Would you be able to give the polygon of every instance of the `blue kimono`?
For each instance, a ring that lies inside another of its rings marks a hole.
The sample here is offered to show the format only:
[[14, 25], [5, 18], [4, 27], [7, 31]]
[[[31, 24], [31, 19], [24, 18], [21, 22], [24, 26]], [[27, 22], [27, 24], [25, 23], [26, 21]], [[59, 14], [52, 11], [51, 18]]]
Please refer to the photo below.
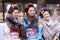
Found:
[[21, 22], [23, 23], [25, 28], [26, 28], [27, 32], [26, 35], [27, 33], [27, 39], [25, 40], [37, 40], [38, 39], [43, 40], [42, 33], [43, 29], [42, 26], [41, 26], [36, 23], [34, 28], [30, 28], [28, 24], [26, 24], [26, 23], [23, 19]]

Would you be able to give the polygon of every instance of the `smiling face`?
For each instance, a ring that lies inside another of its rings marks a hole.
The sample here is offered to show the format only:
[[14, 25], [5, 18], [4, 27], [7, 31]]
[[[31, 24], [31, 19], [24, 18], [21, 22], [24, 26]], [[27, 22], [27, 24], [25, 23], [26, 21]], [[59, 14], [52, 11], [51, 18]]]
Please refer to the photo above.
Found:
[[46, 11], [43, 13], [43, 17], [45, 20], [49, 20], [50, 19], [50, 15], [48, 11]]
[[19, 17], [18, 16], [18, 10], [16, 9], [12, 12], [12, 16], [15, 18]]
[[32, 7], [30, 7], [28, 11], [29, 16], [34, 16], [35, 14], [35, 9]]

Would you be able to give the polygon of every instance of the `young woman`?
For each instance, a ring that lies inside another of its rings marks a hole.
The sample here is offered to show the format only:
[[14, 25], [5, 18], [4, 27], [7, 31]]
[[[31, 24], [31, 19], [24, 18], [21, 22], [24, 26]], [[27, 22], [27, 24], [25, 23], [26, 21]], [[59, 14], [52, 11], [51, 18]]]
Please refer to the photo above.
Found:
[[[25, 29], [24, 29], [25, 31], [27, 26], [28, 27], [25, 21], [24, 17], [25, 15], [23, 11], [20, 11], [19, 16], [20, 23], [23, 25]], [[25, 38], [23, 35], [22, 40], [26, 40], [27, 36], [26, 35], [26, 30], [24, 33], [22, 32], [21, 34], [25, 34]], [[22, 31], [23, 31], [23, 30], [22, 29]]]
[[23, 11], [22, 10], [19, 14], [20, 23], [23, 25], [24, 25], [25, 28], [28, 27], [26, 23], [26, 21], [24, 17], [25, 17], [25, 15]]
[[39, 15], [41, 16], [43, 20], [39, 22], [41, 22], [43, 26], [43, 33], [45, 40], [56, 40], [56, 34], [59, 30], [60, 32], [59, 28], [60, 29], [58, 22], [56, 20], [52, 19], [51, 14], [47, 8], [43, 13], [44, 14]]
[[[19, 10], [17, 6], [11, 5], [10, 10], [9, 8], [8, 15], [6, 17], [6, 22], [9, 28], [10, 28], [10, 32], [11, 34], [12, 40], [15, 39], [17, 40], [19, 38], [19, 34], [21, 38], [21, 36], [20, 31], [21, 33], [23, 29], [24, 29], [22, 24], [21, 26], [20, 19], [19, 21], [18, 16]], [[24, 32], [23, 31], [23, 33], [24, 33]]]
[[27, 40], [40, 40], [38, 39], [43, 40], [42, 35], [42, 25], [41, 27], [38, 23], [38, 20], [35, 15], [35, 8], [31, 5], [29, 5], [25, 10], [26, 14], [25, 17], [26, 23], [28, 26], [27, 28], [25, 25], [25, 27], [27, 31]]

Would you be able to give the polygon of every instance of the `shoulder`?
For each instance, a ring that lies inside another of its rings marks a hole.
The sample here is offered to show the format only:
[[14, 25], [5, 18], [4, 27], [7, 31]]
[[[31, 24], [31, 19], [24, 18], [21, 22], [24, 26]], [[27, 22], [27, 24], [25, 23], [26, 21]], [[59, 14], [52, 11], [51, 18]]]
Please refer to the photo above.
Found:
[[38, 22], [39, 25], [42, 25], [43, 21], [43, 19], [39, 19]]
[[6, 17], [6, 19], [13, 19], [13, 18], [9, 13]]
[[57, 22], [58, 24], [58, 21], [52, 18], [51, 17], [51, 22], [56, 24]]

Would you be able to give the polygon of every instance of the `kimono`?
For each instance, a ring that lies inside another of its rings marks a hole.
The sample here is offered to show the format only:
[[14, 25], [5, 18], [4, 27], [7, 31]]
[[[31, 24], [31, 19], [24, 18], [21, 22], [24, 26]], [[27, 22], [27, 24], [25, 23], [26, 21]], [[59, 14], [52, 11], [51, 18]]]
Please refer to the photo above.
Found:
[[[14, 18], [11, 14], [9, 14], [6, 16], [6, 21], [5, 21], [7, 23], [7, 25], [10, 30], [10, 34], [12, 39], [17, 39], [25, 35], [24, 34], [22, 34], [22, 32], [24, 33], [25, 31], [23, 25], [20, 23], [20, 21], [18, 17], [17, 18]], [[23, 31], [22, 30], [23, 30]], [[21, 33], [21, 34], [20, 34]]]
[[53, 40], [54, 39], [53, 36], [57, 34], [56, 33], [60, 31], [60, 27], [58, 22], [55, 20], [51, 19], [50, 18], [49, 23], [44, 23], [44, 20], [43, 23], [43, 33], [45, 40]]
[[43, 40], [42, 33], [43, 29], [41, 25], [38, 25], [38, 23], [36, 23], [34, 28], [29, 27], [29, 26], [26, 22], [26, 20], [22, 20], [21, 23], [24, 24], [25, 29], [26, 27], [27, 33], [26, 31], [27, 39], [25, 40], [39, 40], [37, 39]]

